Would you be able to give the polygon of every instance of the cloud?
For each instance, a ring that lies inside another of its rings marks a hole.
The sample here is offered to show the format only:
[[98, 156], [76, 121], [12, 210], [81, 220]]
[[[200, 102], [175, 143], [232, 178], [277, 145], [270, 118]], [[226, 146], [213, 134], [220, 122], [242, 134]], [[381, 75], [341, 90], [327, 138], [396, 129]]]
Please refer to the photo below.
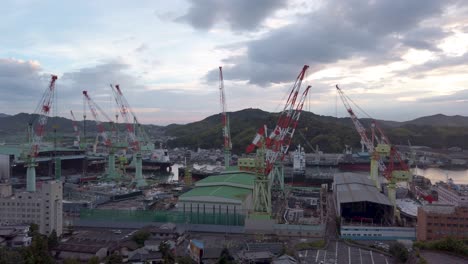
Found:
[[223, 1], [213, 0], [191, 0], [191, 6], [186, 14], [176, 19], [179, 22], [185, 22], [197, 29], [208, 30], [220, 23], [227, 23], [232, 29], [236, 31], [253, 30], [259, 27], [263, 21], [277, 10], [285, 6], [287, 1], [281, 0], [258, 0], [254, 1], [248, 0]]
[[467, 103], [468, 101], [468, 89], [464, 89], [464, 90], [457, 91], [451, 94], [445, 95], [435, 96], [422, 98], [417, 102], [426, 103]]
[[50, 75], [42, 73], [41, 65], [36, 61], [26, 61], [14, 59], [0, 58], [0, 90], [2, 94], [0, 101], [7, 110], [9, 105], [14, 106], [15, 102], [29, 101], [33, 98], [37, 97], [45, 90], [47, 83], [50, 79]]
[[[409, 1], [404, 0], [386, 1], [369, 1], [365, 0], [343, 1], [328, 1], [321, 7], [306, 15], [296, 23], [274, 30], [246, 44], [247, 51], [244, 56], [226, 59], [234, 64], [225, 68], [235, 80], [247, 80], [251, 83], [265, 86], [270, 83], [291, 82], [304, 63], [311, 65], [311, 71], [321, 69], [330, 64], [349, 59], [360, 59], [367, 65], [379, 64], [387, 62], [398, 61], [405, 50], [404, 46], [424, 48], [434, 50], [437, 42], [446, 35], [443, 31], [429, 25], [422, 25], [426, 20], [441, 16], [446, 8], [452, 1], [423, 0]], [[211, 80], [213, 73], [209, 72], [206, 79]]]
[[147, 45], [144, 43], [143, 42], [140, 46], [135, 49], [135, 52], [139, 52], [140, 53], [149, 49], [148, 45]]

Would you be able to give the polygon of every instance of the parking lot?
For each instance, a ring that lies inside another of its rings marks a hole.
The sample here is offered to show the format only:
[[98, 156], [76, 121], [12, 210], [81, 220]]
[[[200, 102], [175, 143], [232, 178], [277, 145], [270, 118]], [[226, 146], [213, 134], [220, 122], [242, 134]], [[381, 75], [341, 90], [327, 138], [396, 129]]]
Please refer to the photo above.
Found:
[[386, 264], [393, 263], [391, 257], [386, 256], [378, 252], [361, 249], [357, 247], [351, 247], [346, 244], [342, 242], [334, 241], [330, 241], [326, 249], [322, 250], [306, 250], [298, 252], [300, 259], [302, 263], [307, 263], [340, 264], [344, 263], [355, 264]]

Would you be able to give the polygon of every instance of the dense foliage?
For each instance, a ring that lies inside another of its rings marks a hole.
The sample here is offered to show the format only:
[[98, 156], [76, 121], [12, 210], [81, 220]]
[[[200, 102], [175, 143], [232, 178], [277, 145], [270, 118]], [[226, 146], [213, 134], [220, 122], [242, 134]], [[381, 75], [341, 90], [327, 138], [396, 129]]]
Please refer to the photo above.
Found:
[[465, 256], [468, 256], [468, 247], [466, 243], [464, 241], [450, 237], [441, 240], [424, 242], [415, 242], [414, 247], [421, 249], [437, 250], [450, 252]]
[[393, 255], [398, 262], [402, 263], [406, 263], [407, 259], [408, 261], [409, 253], [407, 249], [402, 243], [396, 242], [391, 244], [389, 249], [389, 253]]
[[140, 247], [144, 246], [144, 242], [150, 237], [150, 232], [145, 230], [138, 230], [132, 237], [133, 241], [135, 241]]

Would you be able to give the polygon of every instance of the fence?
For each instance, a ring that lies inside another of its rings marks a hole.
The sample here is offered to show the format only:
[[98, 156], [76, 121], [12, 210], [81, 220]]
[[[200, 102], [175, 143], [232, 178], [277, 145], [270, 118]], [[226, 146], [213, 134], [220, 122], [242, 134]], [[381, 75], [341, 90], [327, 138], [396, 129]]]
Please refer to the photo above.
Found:
[[169, 222], [176, 223], [217, 225], [240, 226], [244, 226], [245, 222], [245, 216], [240, 214], [220, 213], [188, 212], [174, 211], [158, 211], [136, 210], [124, 210], [102, 209], [82, 209], [80, 212], [80, 220], [93, 221], [124, 222], [146, 222], [150, 223], [154, 222], [165, 223]]

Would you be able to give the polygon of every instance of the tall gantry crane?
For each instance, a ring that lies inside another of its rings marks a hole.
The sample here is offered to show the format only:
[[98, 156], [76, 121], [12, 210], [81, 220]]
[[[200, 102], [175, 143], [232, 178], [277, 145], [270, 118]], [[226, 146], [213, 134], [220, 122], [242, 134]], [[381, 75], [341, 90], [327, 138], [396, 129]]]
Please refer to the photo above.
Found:
[[224, 161], [226, 170], [229, 166], [230, 166], [232, 145], [230, 131], [229, 116], [228, 118], [226, 103], [224, 86], [224, 82], [222, 68], [223, 67], [219, 66], [219, 87], [220, 93], [221, 115], [223, 131], [224, 151]]
[[[261, 128], [255, 137], [252, 143], [247, 148], [247, 153], [251, 152], [257, 147], [259, 147], [255, 164], [259, 169], [256, 174], [257, 176], [254, 185], [254, 209], [255, 213], [270, 216], [271, 212], [271, 185], [275, 182], [274, 167], [276, 162], [284, 159], [289, 147], [300, 117], [301, 112], [310, 87], [309, 85], [300, 96], [299, 100], [297, 100], [300, 92], [301, 85], [304, 79], [307, 70], [309, 66], [305, 64], [295, 81], [289, 93], [289, 95], [284, 107], [279, 117], [276, 125], [272, 132], [267, 136], [267, 132], [265, 127]], [[279, 179], [280, 184], [284, 184], [284, 180]]]
[[[348, 101], [347, 97], [340, 88], [336, 85], [337, 90], [350, 116], [357, 131], [361, 137], [361, 141], [372, 155], [371, 158], [370, 175], [376, 186], [380, 191], [381, 187], [378, 177], [379, 175], [379, 169], [383, 174], [384, 178], [388, 181], [387, 187], [388, 195], [390, 201], [394, 207], [395, 215], [399, 220], [399, 212], [396, 205], [396, 182], [407, 182], [411, 180], [411, 173], [408, 167], [401, 157], [394, 145], [392, 145], [389, 139], [375, 120], [372, 120], [371, 127], [371, 138], [367, 137], [366, 131], [354, 113]], [[384, 157], [389, 157], [389, 162], [387, 167], [385, 165], [382, 159]], [[398, 168], [395, 167], [395, 163], [399, 164]]]
[[78, 125], [74, 114], [72, 110], [70, 110], [70, 113], [72, 117], [72, 123], [75, 136], [74, 146], [80, 148], [81, 150], [81, 144], [80, 133], [78, 127]]
[[[104, 125], [101, 120], [100, 115], [104, 116], [111, 125], [113, 122], [111, 118], [94, 102], [87, 91], [83, 91], [82, 93], [85, 99], [85, 102], [88, 106], [95, 121], [98, 128], [98, 135], [100, 135], [102, 139], [103, 143], [108, 150], [108, 165], [107, 178], [110, 180], [116, 180], [120, 178], [120, 174], [117, 173], [115, 169], [115, 152], [114, 147], [107, 130], [105, 129]], [[112, 126], [114, 131], [116, 129], [115, 126]]]
[[56, 75], [51, 75], [51, 80], [40, 101], [34, 112], [38, 117], [35, 121], [30, 123], [29, 149], [27, 154], [25, 165], [27, 169], [27, 192], [36, 192], [36, 172], [35, 168], [37, 165], [35, 161], [39, 153], [39, 148], [45, 134], [45, 129], [50, 112], [53, 104], [55, 92], [55, 83], [58, 78]]
[[[384, 172], [387, 169], [381, 157], [383, 155], [387, 155], [389, 150], [388, 146], [378, 144], [377, 147], [374, 143], [374, 139], [376, 138], [375, 131], [375, 123], [373, 122], [371, 126], [372, 134], [371, 138], [368, 137], [365, 129], [354, 112], [349, 102], [349, 99], [339, 87], [337, 84], [336, 88], [345, 107], [351, 119], [356, 130], [360, 136], [362, 145], [363, 144], [366, 146], [367, 150], [371, 156], [371, 173], [370, 171], [371, 178], [378, 189], [380, 189], [380, 183], [378, 175], [378, 171]], [[377, 142], [380, 143], [380, 140]]]
[[[136, 186], [140, 188], [148, 185], [142, 175], [142, 157], [140, 141], [138, 139], [135, 133], [135, 128], [134, 124], [138, 124], [136, 116], [132, 110], [128, 102], [124, 96], [118, 84], [114, 86], [115, 85], [110, 84], [115, 100], [119, 108], [121, 115], [124, 119], [125, 124], [127, 129], [128, 140], [130, 141], [130, 146], [133, 151], [135, 162], [135, 176]], [[132, 123], [131, 117], [134, 119]]]

